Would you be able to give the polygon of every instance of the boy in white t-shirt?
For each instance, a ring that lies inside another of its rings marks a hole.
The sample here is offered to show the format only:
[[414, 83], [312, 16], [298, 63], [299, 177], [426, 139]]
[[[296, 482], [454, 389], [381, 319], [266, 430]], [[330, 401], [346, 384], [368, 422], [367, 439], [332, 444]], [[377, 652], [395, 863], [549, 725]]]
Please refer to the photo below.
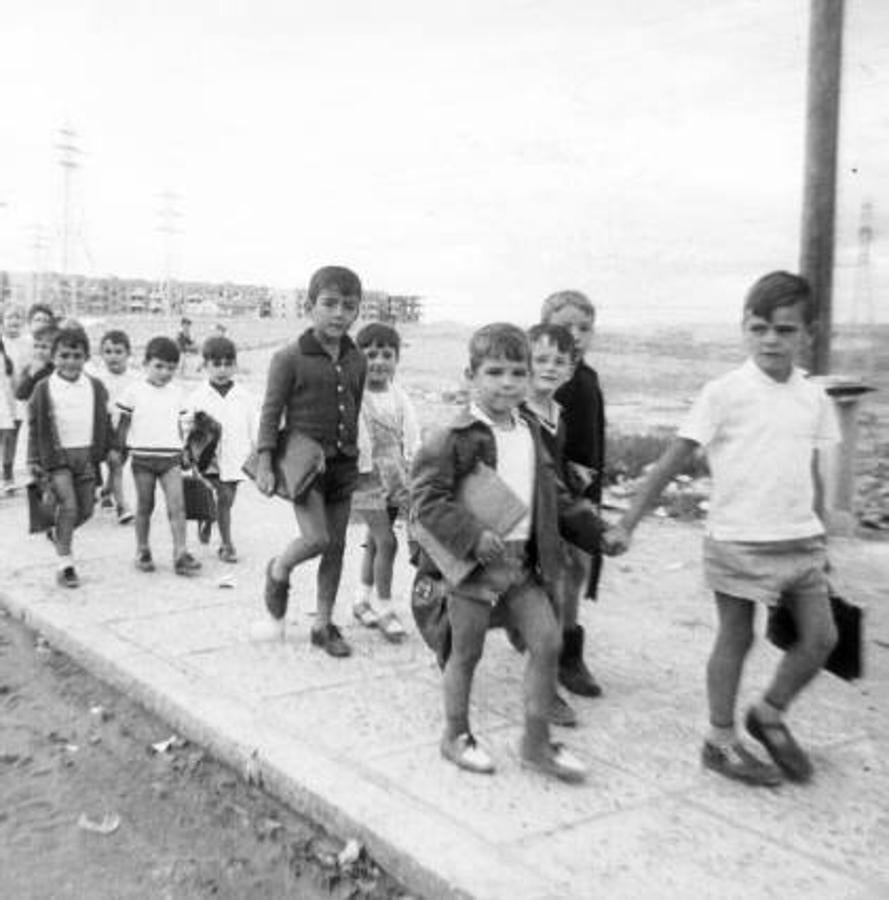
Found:
[[704, 548], [704, 575], [715, 596], [719, 626], [706, 673], [711, 730], [702, 748], [702, 764], [724, 776], [755, 785], [776, 786], [782, 774], [747, 751], [734, 730], [735, 707], [744, 661], [752, 645], [755, 603], [787, 603], [797, 625], [799, 640], [787, 650], [762, 698], [747, 711], [746, 731], [763, 745], [786, 778], [800, 783], [811, 779], [813, 765], [781, 719], [789, 705], [820, 670], [836, 641], [825, 572], [827, 562], [817, 450], [837, 442], [840, 436], [834, 412], [824, 390], [793, 365], [808, 336], [815, 315], [811, 289], [804, 278], [784, 272], [773, 272], [759, 279], [748, 292], [744, 306], [743, 329], [750, 358], [738, 368], [706, 384], [670, 447], [666, 450], [621, 521], [619, 546], [627, 548], [631, 534], [646, 509], [700, 446], [706, 450], [713, 483]]
[[137, 546], [136, 568], [144, 572], [152, 572], [155, 568], [149, 544], [150, 522], [155, 500], [156, 485], [159, 480], [164, 493], [173, 541], [174, 571], [183, 576], [193, 576], [202, 566], [188, 550], [186, 544], [186, 525], [181, 467], [183, 446], [181, 419], [186, 412], [182, 388], [171, 381], [178, 367], [180, 354], [176, 343], [168, 337], [158, 336], [149, 340], [145, 350], [145, 377], [126, 388], [118, 403], [121, 414], [118, 430], [118, 444], [128, 448], [137, 496], [135, 526]]
[[[136, 373], [129, 368], [131, 345], [128, 335], [123, 330], [113, 329], [102, 335], [100, 346], [100, 354], [103, 366], [87, 366], [87, 371], [105, 385], [109, 399], [109, 410], [113, 425], [117, 426], [120, 416], [118, 402], [128, 387], [137, 380]], [[123, 484], [123, 462], [118, 459], [116, 463], [109, 460], [107, 477], [100, 492], [101, 504], [104, 508], [115, 508], [119, 524], [126, 525], [133, 521], [134, 516], [126, 502]]]
[[[217, 499], [217, 520], [220, 536], [219, 558], [224, 562], [235, 563], [239, 559], [232, 540], [231, 515], [238, 484], [244, 478], [242, 465], [255, 445], [258, 428], [258, 402], [242, 385], [234, 382], [237, 360], [235, 343], [222, 335], [208, 338], [202, 346], [203, 369], [208, 379], [189, 396], [187, 404], [190, 415], [202, 411], [212, 417], [221, 427], [221, 434], [207, 475], [215, 490]], [[199, 533], [203, 543], [209, 540], [211, 522], [200, 522]]]

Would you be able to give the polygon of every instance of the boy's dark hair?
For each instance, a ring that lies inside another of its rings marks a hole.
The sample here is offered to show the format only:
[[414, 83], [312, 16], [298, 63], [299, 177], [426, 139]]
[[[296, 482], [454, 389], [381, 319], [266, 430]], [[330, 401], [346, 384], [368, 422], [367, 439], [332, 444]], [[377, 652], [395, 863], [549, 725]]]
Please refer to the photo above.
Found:
[[551, 318], [553, 314], [566, 307], [573, 307], [587, 314], [594, 321], [596, 314], [595, 307], [586, 295], [579, 291], [573, 290], [560, 290], [550, 295], [544, 300], [541, 312], [541, 318], [545, 322]]
[[486, 325], [474, 332], [469, 341], [469, 370], [474, 373], [485, 359], [494, 358], [527, 363], [530, 358], [530, 349], [527, 336], [517, 325], [500, 322]]
[[554, 345], [559, 352], [567, 354], [573, 359], [575, 354], [575, 342], [569, 329], [564, 326], [548, 322], [541, 322], [531, 327], [528, 332], [528, 340], [531, 345], [544, 338]]
[[52, 322], [56, 322], [56, 317], [52, 307], [44, 303], [34, 303], [29, 308], [27, 314], [27, 320], [29, 324], [38, 313], [43, 313], [49, 316]]
[[59, 346], [75, 349], [79, 347], [84, 350], [84, 355], [88, 358], [90, 354], [89, 339], [87, 333], [81, 327], [68, 326], [58, 329], [55, 333], [52, 344], [52, 353], [54, 354]]
[[181, 326], [187, 325], [191, 325], [192, 324], [192, 320], [190, 318], [183, 316], [180, 321]]
[[37, 340], [44, 341], [52, 345], [58, 330], [55, 325], [48, 324], [40, 327], [33, 333], [32, 340], [37, 341]]
[[175, 341], [166, 336], [155, 336], [148, 341], [145, 348], [144, 361], [147, 363], [153, 359], [172, 364], [178, 364], [180, 357], [180, 351]]
[[379, 322], [372, 322], [362, 328], [356, 336], [356, 344], [361, 349], [376, 344], [382, 347], [390, 347], [395, 350], [396, 356], [400, 355], [400, 349], [401, 343], [399, 334], [392, 326]]
[[744, 315], [752, 314], [770, 322], [776, 309], [801, 304], [803, 320], [808, 327], [815, 320], [815, 307], [811, 287], [808, 281], [801, 276], [779, 270], [767, 274], [758, 279], [747, 292], [744, 303]]
[[359, 277], [350, 269], [339, 266], [326, 266], [319, 269], [313, 274], [309, 284], [307, 302], [309, 306], [313, 306], [320, 292], [325, 289], [335, 288], [344, 296], [351, 296], [362, 297], [362, 286]]
[[116, 345], [121, 345], [125, 347], [127, 353], [131, 353], [131, 344], [128, 335], [122, 329], [113, 329], [106, 332], [102, 337], [100, 341], [100, 348], [107, 342]]
[[215, 335], [206, 339], [202, 346], [202, 356], [204, 360], [230, 360], [235, 361], [237, 357], [236, 347], [233, 341], [227, 337], [220, 335]]

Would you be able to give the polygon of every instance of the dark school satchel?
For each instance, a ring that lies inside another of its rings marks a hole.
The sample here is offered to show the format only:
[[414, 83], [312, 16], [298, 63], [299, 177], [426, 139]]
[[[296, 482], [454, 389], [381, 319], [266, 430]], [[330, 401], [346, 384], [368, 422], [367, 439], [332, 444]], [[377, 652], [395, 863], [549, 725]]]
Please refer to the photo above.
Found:
[[215, 493], [212, 487], [206, 479], [196, 473], [182, 475], [185, 515], [186, 520], [215, 521], [217, 517], [217, 511]]
[[[839, 595], [831, 594], [830, 600], [833, 617], [838, 636], [836, 645], [822, 668], [847, 681], [855, 680], [862, 677], [864, 668], [863, 649], [863, 609], [847, 601]], [[766, 631], [767, 638], [779, 649], [786, 650], [795, 644], [798, 639], [797, 627], [792, 615], [787, 606], [780, 602], [777, 606], [770, 608]]]

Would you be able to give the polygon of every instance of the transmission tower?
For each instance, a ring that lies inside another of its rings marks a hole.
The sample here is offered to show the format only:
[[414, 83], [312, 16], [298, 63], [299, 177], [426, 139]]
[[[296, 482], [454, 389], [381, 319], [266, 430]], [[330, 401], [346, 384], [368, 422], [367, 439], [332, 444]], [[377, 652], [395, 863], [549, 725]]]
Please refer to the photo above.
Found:
[[156, 230], [163, 235], [164, 253], [164, 270], [163, 291], [165, 311], [171, 322], [173, 317], [173, 249], [174, 236], [181, 233], [180, 223], [182, 215], [179, 209], [180, 196], [173, 191], [164, 191], [158, 195], [161, 204], [158, 211], [159, 223]]
[[[67, 124], [59, 130], [59, 141], [56, 146], [60, 153], [59, 163], [62, 169], [61, 270], [63, 289], [68, 287], [69, 269], [69, 256], [71, 244], [71, 184], [74, 170], [79, 167], [80, 149], [77, 144], [77, 133]], [[77, 305], [76, 288], [72, 286], [70, 293], [70, 314], [76, 317]]]
[[31, 241], [31, 248], [33, 252], [33, 257], [31, 287], [31, 303], [43, 301], [43, 289], [44, 273], [46, 266], [46, 255], [49, 245], [49, 241], [43, 226], [36, 224], [30, 227]]

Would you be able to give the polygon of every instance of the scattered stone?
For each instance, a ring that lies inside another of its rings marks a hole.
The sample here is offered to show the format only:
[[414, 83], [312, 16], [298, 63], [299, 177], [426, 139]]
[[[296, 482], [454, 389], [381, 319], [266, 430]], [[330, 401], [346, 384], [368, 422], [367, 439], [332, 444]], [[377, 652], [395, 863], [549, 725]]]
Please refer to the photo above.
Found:
[[360, 842], [355, 839], [349, 839], [342, 851], [338, 854], [337, 859], [338, 863], [342, 868], [346, 868], [358, 862], [363, 852], [363, 848]]

